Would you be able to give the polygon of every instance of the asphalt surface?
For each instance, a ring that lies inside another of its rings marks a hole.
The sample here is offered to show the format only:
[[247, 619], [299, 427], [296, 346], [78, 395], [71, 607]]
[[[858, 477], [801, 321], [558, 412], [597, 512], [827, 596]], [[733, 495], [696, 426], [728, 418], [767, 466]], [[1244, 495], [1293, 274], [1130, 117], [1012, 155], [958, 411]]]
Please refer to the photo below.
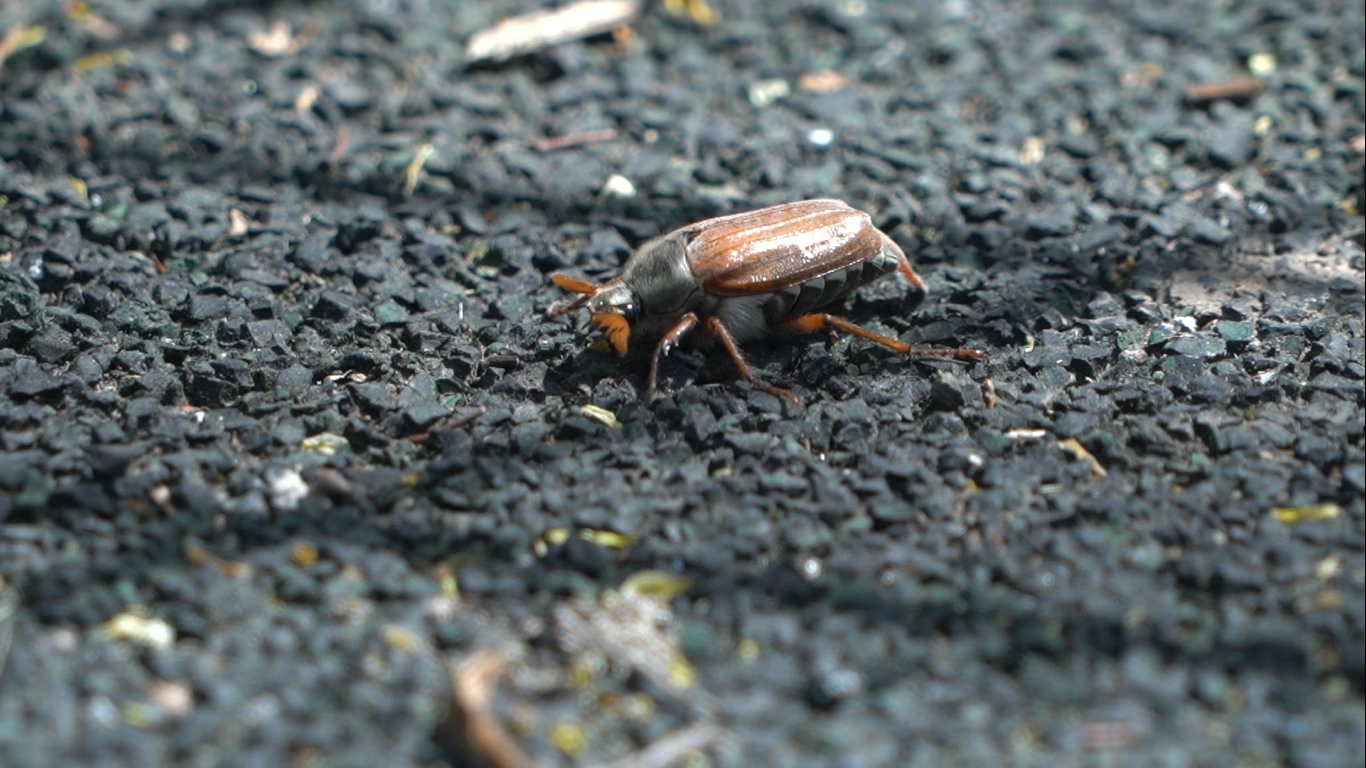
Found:
[[[629, 26], [498, 60], [466, 57], [472, 36], [540, 3], [143, 1], [7, 4], [0, 11], [0, 720], [0, 764], [7, 766], [898, 765], [1362, 766], [1366, 729], [1366, 453], [1362, 222], [1366, 52], [1360, 3], [746, 2], [648, 4]], [[701, 218], [811, 197], [838, 197], [865, 211], [909, 253], [931, 294], [912, 312], [895, 278], [864, 289], [841, 311], [853, 320], [917, 345], [982, 349], [990, 362], [908, 360], [857, 338], [778, 339], [745, 345], [758, 374], [803, 398], [799, 408], [744, 383], [723, 351], [682, 351], [664, 362], [659, 395], [644, 397], [645, 352], [617, 359], [574, 319], [545, 318], [564, 298], [550, 274], [607, 280], [645, 240]]]

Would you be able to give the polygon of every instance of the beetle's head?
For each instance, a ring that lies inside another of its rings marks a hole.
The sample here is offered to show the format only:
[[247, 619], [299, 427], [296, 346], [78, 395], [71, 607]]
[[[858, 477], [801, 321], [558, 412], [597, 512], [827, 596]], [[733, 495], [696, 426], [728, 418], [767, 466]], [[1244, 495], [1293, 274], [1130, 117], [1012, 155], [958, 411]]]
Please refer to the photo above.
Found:
[[551, 312], [550, 316], [558, 316], [584, 306], [588, 308], [590, 315], [589, 322], [600, 330], [611, 345], [622, 356], [626, 356], [632, 325], [640, 316], [640, 301], [634, 290], [620, 278], [598, 286], [557, 273], [551, 280], [560, 287], [583, 295], [577, 300], [566, 306]]

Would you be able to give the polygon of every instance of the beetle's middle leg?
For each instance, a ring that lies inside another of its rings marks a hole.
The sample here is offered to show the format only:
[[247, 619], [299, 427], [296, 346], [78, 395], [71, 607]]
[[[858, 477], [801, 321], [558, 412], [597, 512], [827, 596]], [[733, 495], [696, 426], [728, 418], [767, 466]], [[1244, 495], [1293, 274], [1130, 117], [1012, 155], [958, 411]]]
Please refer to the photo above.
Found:
[[652, 358], [647, 383], [647, 395], [652, 396], [656, 388], [658, 366], [661, 358], [669, 354], [681, 341], [684, 336], [694, 328], [699, 321], [698, 315], [690, 311], [680, 319], [664, 336], [660, 341]]
[[875, 333], [842, 318], [823, 313], [814, 313], [790, 319], [776, 325], [777, 329], [798, 333], [813, 333], [827, 329], [835, 329], [856, 335], [887, 347], [903, 355], [918, 357], [957, 357], [981, 360], [988, 359], [985, 354], [976, 350], [966, 349], [937, 349], [912, 347], [890, 337]]
[[708, 331], [716, 335], [724, 345], [743, 376], [756, 388], [773, 395], [786, 399], [794, 405], [800, 407], [801, 403], [800, 399], [791, 391], [774, 386], [758, 378], [753, 372], [741, 353], [730, 332], [716, 315], [708, 318], [706, 327]]

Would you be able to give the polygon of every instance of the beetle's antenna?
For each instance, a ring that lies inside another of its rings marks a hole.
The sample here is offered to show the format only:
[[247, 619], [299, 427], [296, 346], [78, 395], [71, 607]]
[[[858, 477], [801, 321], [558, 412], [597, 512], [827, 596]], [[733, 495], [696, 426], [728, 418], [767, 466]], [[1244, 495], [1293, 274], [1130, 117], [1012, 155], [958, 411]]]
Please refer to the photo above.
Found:
[[555, 318], [569, 313], [582, 307], [592, 298], [592, 294], [581, 296], [581, 297], [561, 307], [548, 309], [546, 314], [547, 318]]
[[583, 294], [580, 298], [560, 308], [547, 310], [547, 318], [558, 317], [583, 307], [600, 289], [587, 281], [580, 280], [561, 274], [555, 274], [551, 278], [555, 285], [572, 292]]
[[573, 278], [563, 274], [556, 274], [551, 277], [552, 282], [556, 285], [566, 290], [576, 293], [593, 296], [600, 288], [586, 281]]

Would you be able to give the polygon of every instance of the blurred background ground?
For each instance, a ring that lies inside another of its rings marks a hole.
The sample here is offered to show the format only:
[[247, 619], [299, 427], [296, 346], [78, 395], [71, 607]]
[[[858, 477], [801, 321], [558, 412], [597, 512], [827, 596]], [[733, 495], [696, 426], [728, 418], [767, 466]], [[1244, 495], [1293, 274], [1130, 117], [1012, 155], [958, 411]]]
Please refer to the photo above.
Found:
[[[1363, 321], [1363, 8], [1347, 2], [1001, 3], [975, 0], [646, 3], [628, 25], [500, 61], [467, 56], [472, 36], [541, 3], [145, 1], [6, 4], [0, 14], [0, 763], [7, 765], [604, 765], [616, 760], [697, 765], [1361, 765], [1366, 594]], [[603, 280], [645, 239], [706, 216], [808, 197], [839, 197], [866, 211], [910, 253], [933, 295], [911, 315], [892, 280], [860, 293], [847, 314], [914, 343], [983, 348], [991, 363], [907, 362], [862, 341], [777, 341], [748, 349], [761, 374], [805, 399], [798, 410], [743, 383], [723, 355], [677, 354], [665, 365], [665, 393], [642, 399], [642, 355], [616, 360], [565, 320], [546, 321], [552, 271]]]

